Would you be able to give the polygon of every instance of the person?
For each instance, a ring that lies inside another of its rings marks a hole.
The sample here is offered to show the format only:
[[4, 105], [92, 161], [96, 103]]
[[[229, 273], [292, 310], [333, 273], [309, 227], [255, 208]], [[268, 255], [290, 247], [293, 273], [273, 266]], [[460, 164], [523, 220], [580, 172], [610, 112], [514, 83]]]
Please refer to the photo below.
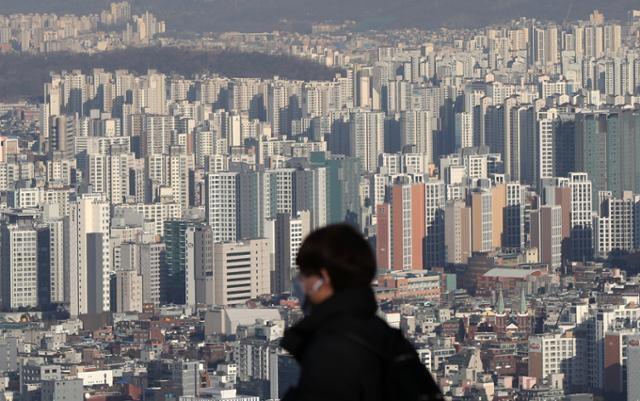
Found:
[[[377, 316], [377, 302], [371, 285], [376, 273], [376, 261], [370, 246], [358, 231], [346, 224], [329, 225], [312, 233], [304, 240], [296, 259], [299, 270], [298, 280], [305, 297], [303, 308], [306, 316], [286, 331], [280, 345], [295, 358], [300, 367], [300, 376], [296, 386], [288, 390], [282, 401], [388, 401], [383, 388], [388, 367], [386, 359], [380, 356], [388, 346], [390, 336], [393, 331], [386, 322]], [[426, 380], [433, 383], [430, 375]], [[441, 399], [436, 397], [427, 399]]]

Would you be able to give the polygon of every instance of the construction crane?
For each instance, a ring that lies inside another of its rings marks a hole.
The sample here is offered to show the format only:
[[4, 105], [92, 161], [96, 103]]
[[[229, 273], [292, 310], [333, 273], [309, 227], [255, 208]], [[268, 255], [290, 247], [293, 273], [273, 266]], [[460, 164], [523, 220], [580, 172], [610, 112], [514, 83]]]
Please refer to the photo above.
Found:
[[563, 303], [558, 315], [558, 317], [553, 327], [556, 328], [558, 328], [560, 319], [561, 319], [562, 314], [564, 311], [567, 305], [566, 303]]
[[567, 12], [563, 21], [563, 26], [564, 24], [565, 26], [568, 21], [574, 5], [575, 1], [576, 0], [571, 0]]

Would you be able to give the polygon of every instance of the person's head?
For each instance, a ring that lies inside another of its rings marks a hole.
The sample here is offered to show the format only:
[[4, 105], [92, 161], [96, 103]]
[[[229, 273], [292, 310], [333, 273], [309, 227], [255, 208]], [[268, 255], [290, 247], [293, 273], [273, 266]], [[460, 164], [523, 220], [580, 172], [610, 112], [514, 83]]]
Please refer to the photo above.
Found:
[[376, 261], [370, 246], [361, 234], [352, 227], [346, 224], [335, 224], [320, 229], [311, 233], [304, 241], [299, 250], [296, 260], [300, 273], [300, 281], [303, 290], [313, 304], [321, 303], [335, 293], [350, 289], [366, 288], [370, 286], [376, 272]]

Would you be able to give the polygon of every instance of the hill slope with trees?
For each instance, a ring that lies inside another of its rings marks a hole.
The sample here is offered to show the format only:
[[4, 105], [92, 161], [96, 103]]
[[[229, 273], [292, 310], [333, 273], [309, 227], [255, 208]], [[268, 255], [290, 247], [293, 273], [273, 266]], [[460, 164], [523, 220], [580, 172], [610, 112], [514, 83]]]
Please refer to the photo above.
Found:
[[108, 71], [119, 69], [126, 69], [142, 75], [149, 69], [154, 69], [167, 74], [178, 74], [189, 78], [195, 74], [216, 74], [229, 77], [247, 77], [270, 78], [276, 75], [286, 79], [303, 80], [331, 80], [338, 71], [326, 67], [314, 62], [290, 56], [224, 51], [209, 52], [175, 48], [133, 48], [119, 51], [99, 53], [92, 55], [72, 53], [52, 53], [44, 55], [16, 54], [4, 55], [0, 58], [0, 100], [11, 101], [22, 99], [36, 99], [43, 95], [43, 84], [49, 81], [50, 72], [79, 69], [87, 73], [94, 68], [102, 68]]

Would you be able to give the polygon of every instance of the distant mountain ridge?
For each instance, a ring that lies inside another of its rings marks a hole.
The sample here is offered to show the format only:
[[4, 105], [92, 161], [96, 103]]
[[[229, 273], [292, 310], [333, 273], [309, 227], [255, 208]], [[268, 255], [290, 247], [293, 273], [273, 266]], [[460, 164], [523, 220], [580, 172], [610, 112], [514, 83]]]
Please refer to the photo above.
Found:
[[[436, 28], [443, 26], [454, 27], [478, 27], [507, 21], [522, 16], [561, 21], [568, 15], [569, 20], [586, 18], [593, 9], [601, 9], [608, 18], [623, 19], [629, 10], [640, 7], [640, 1], [635, 0], [429, 0], [130, 0], [137, 12], [148, 9], [167, 21], [169, 30], [202, 32], [211, 31], [267, 31], [284, 28], [303, 29], [315, 21], [354, 19], [364, 28], [399, 28], [403, 27]], [[79, 13], [96, 12], [109, 6], [110, 0], [1, 0], [0, 13], [25, 12], [70, 12]]]

